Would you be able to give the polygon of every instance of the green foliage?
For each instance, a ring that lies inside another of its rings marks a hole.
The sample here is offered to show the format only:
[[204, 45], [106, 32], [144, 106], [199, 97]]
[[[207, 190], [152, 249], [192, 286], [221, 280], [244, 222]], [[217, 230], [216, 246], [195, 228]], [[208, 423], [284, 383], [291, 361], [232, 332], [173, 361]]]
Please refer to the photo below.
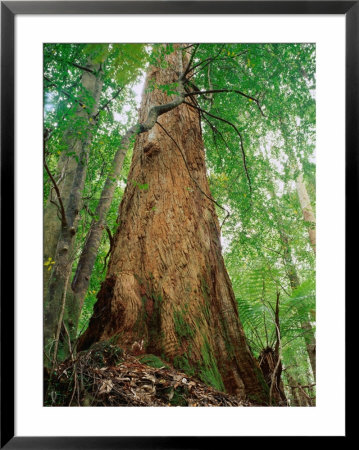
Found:
[[169, 366], [164, 363], [159, 357], [152, 354], [148, 354], [140, 356], [138, 358], [140, 362], [154, 368], [169, 368]]
[[196, 369], [193, 365], [189, 360], [187, 355], [185, 354], [183, 355], [179, 355], [174, 358], [173, 365], [176, 369], [182, 370], [184, 372], [189, 376], [191, 376], [195, 375], [196, 371]]
[[115, 366], [122, 361], [123, 354], [123, 350], [115, 345], [114, 346], [113, 339], [94, 344], [91, 348], [91, 352], [92, 360], [96, 363], [96, 367]]
[[218, 369], [217, 362], [214, 356], [211, 348], [205, 336], [204, 338], [204, 343], [201, 350], [203, 363], [200, 368], [199, 373], [199, 377], [202, 381], [220, 391], [225, 391], [222, 379]]
[[[304, 222], [296, 191], [295, 181], [299, 173], [303, 174], [313, 209], [315, 204], [315, 46], [307, 44], [200, 44], [196, 53], [195, 63], [211, 57], [216, 59], [210, 64], [197, 67], [194, 79], [196, 90], [223, 89], [240, 91], [257, 99], [264, 115], [262, 115], [257, 103], [241, 95], [230, 92], [214, 94], [209, 98], [197, 96], [200, 108], [233, 123], [241, 134], [242, 146], [238, 135], [229, 124], [205, 114], [201, 116], [210, 186], [213, 197], [230, 212], [222, 227], [222, 241], [224, 245], [226, 265], [230, 275], [238, 304], [239, 313], [249, 345], [256, 356], [268, 345], [274, 346], [276, 342], [275, 313], [277, 295], [279, 291], [279, 315], [283, 363], [298, 381], [308, 384], [312, 379], [304, 338], [315, 331], [315, 292], [314, 288], [315, 270], [315, 257], [308, 241], [308, 227], [313, 225]], [[293, 292], [288, 275], [294, 266], [299, 284]], [[301, 323], [310, 320], [312, 332], [303, 331]], [[225, 219], [226, 213], [218, 207], [217, 212], [221, 222]]]
[[[90, 155], [87, 165], [87, 179], [82, 193], [83, 203], [76, 238], [73, 271], [74, 275], [84, 241], [92, 221], [96, 218], [94, 214], [107, 176], [110, 170], [113, 158], [121, 142], [121, 136], [137, 119], [135, 96], [131, 86], [138, 78], [147, 62], [148, 55], [144, 45], [94, 44], [45, 44], [44, 52], [44, 128], [50, 131], [50, 138], [46, 144], [46, 159], [50, 170], [57, 180], [61, 180], [62, 167], [68, 165], [72, 159], [79, 163], [79, 159], [73, 148], [73, 140], [87, 139], [88, 129], [92, 129]], [[105, 275], [105, 259], [108, 264], [109, 236], [104, 234], [100, 245], [87, 294], [81, 314], [78, 331], [79, 335], [87, 328], [101, 283]], [[78, 116], [79, 109], [90, 111], [94, 100], [81, 86], [81, 80], [84, 72], [83, 67], [87, 67], [89, 62], [100, 64], [103, 74], [104, 85], [100, 101], [101, 109], [97, 119]], [[115, 181], [117, 185], [111, 206], [106, 218], [106, 223], [113, 235], [118, 227], [116, 222], [118, 206], [123, 194], [132, 155], [131, 150], [126, 156], [120, 179]], [[44, 206], [48, 200], [52, 183], [44, 170]], [[126, 119], [116, 120], [113, 112]]]
[[133, 185], [139, 189], [140, 190], [147, 191], [149, 187], [148, 183], [141, 184], [134, 180], [132, 180]]
[[[279, 294], [279, 317], [283, 363], [298, 382], [308, 384], [312, 377], [301, 322], [310, 321], [313, 333], [315, 329], [315, 257], [308, 241], [308, 227], [313, 225], [305, 222], [297, 196], [295, 182], [299, 174], [303, 175], [312, 206], [315, 211], [315, 115], [315, 46], [311, 44], [199, 44], [193, 59], [190, 88], [196, 91], [224, 90], [231, 91], [195, 96], [199, 107], [210, 114], [202, 114], [201, 119], [208, 176], [212, 197], [230, 213], [229, 217], [218, 207], [225, 261], [233, 286], [240, 316], [250, 346], [256, 357], [265, 346], [276, 344], [275, 309]], [[71, 142], [76, 139], [84, 143], [91, 129], [91, 149], [85, 186], [82, 195], [84, 203], [78, 224], [73, 274], [99, 199], [122, 135], [137, 119], [137, 106], [133, 87], [149, 63], [168, 70], [165, 55], [173, 51], [173, 45], [113, 44], [44, 44], [44, 128], [52, 134], [46, 145], [46, 159], [49, 168], [57, 180], [61, 180], [61, 168], [72, 161], [80, 162]], [[79, 334], [87, 327], [101, 283], [104, 278], [110, 245], [108, 235], [104, 233], [80, 319]], [[104, 86], [100, 102], [102, 109], [96, 118], [79, 114], [79, 109], [90, 113], [94, 100], [81, 85], [81, 78], [89, 61], [100, 66], [103, 74]], [[116, 189], [106, 223], [114, 236], [117, 229], [117, 211], [126, 185], [132, 154], [127, 154], [120, 179], [115, 181]], [[208, 344], [204, 342], [202, 356], [206, 363], [200, 370], [203, 381], [219, 389], [224, 387]], [[174, 318], [176, 333], [182, 340], [192, 336], [193, 331], [186, 319], [186, 311], [177, 311]], [[175, 358], [174, 365], [190, 375], [194, 372], [187, 355]], [[148, 89], [175, 95], [177, 84], [159, 85], [149, 84]], [[44, 171], [44, 205], [48, 200], [52, 186], [48, 174]], [[150, 190], [149, 184], [133, 181], [141, 196]], [[203, 278], [200, 285], [207, 303], [202, 307], [208, 311], [208, 284]], [[294, 270], [298, 282], [294, 287], [289, 276]], [[194, 47], [189, 47], [183, 52], [192, 52]], [[50, 261], [45, 269], [51, 271]]]
[[174, 324], [176, 333], [179, 339], [187, 339], [193, 337], [195, 334], [195, 332], [191, 326], [186, 319], [185, 315], [187, 311], [178, 311], [180, 310], [174, 312]]

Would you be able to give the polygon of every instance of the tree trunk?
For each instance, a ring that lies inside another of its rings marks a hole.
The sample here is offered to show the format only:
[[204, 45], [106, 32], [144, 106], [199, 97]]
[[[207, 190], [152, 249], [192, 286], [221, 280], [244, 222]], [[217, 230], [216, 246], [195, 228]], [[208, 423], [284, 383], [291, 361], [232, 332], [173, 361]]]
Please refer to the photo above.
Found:
[[[283, 223], [279, 213], [279, 208], [275, 208], [275, 215], [278, 225], [278, 231], [281, 239], [283, 250], [283, 258], [292, 291], [299, 287], [300, 282], [295, 265], [293, 262], [291, 249], [289, 244], [289, 240], [287, 235], [284, 231]], [[313, 373], [314, 379], [316, 379], [316, 338], [312, 329], [313, 328], [308, 317], [308, 321], [301, 322], [300, 325], [304, 333], [304, 338], [308, 355]], [[273, 199], [276, 199], [273, 184], [272, 186], [271, 195]]]
[[297, 188], [297, 192], [302, 211], [304, 219], [308, 224], [308, 231], [310, 242], [315, 254], [316, 250], [316, 221], [307, 190], [303, 180], [303, 174], [300, 174], [297, 179], [296, 186]]
[[[65, 210], [67, 209], [69, 199], [76, 172], [81, 151], [83, 144], [83, 138], [77, 134], [72, 130], [68, 130], [64, 138], [64, 142], [67, 148], [61, 153], [55, 175], [53, 174], [58, 186]], [[50, 258], [56, 262], [56, 250], [61, 231], [61, 220], [58, 209], [51, 201], [58, 202], [55, 191], [51, 185], [51, 190], [44, 212], [44, 221], [43, 234], [44, 240], [43, 249], [45, 262]], [[92, 96], [95, 96], [95, 89], [94, 76], [84, 70], [81, 81], [82, 90]], [[84, 122], [88, 125], [88, 111], [80, 106], [77, 109], [75, 121]], [[43, 292], [44, 298], [46, 298], [51, 274], [51, 270], [45, 268], [43, 276]], [[91, 63], [88, 67], [91, 68]]]
[[[58, 327], [58, 321], [62, 315], [61, 311], [63, 295], [67, 281], [71, 273], [72, 265], [74, 257], [74, 247], [75, 237], [79, 215], [82, 205], [82, 195], [86, 176], [89, 151], [91, 140], [91, 134], [94, 123], [92, 117], [97, 113], [102, 86], [102, 78], [99, 64], [88, 66], [93, 72], [84, 72], [83, 80], [86, 102], [83, 109], [86, 110], [86, 115], [87, 125], [78, 142], [80, 149], [76, 169], [71, 176], [72, 180], [71, 189], [66, 204], [66, 226], [62, 226], [58, 238], [55, 255], [55, 264], [52, 270], [46, 295], [44, 298], [44, 344], [45, 358], [44, 362], [47, 366], [52, 359], [52, 352], [55, 345], [58, 345], [58, 340], [56, 336]], [[75, 305], [66, 305], [66, 313], [67, 329], [72, 328], [71, 311], [77, 309]]]
[[[163, 115], [158, 120], [166, 131], [156, 124], [149, 132], [139, 135], [136, 139], [128, 182], [119, 210], [118, 225], [106, 278], [101, 288], [89, 327], [80, 341], [80, 348], [86, 348], [95, 342], [117, 336], [119, 345], [134, 353], [152, 353], [162, 357], [190, 375], [194, 375], [219, 389], [249, 397], [262, 404], [266, 402], [268, 389], [260, 370], [249, 349], [238, 317], [236, 301], [221, 253], [220, 231], [206, 176], [205, 158], [198, 112], [183, 104]], [[147, 86], [168, 84], [177, 81], [178, 74], [183, 72], [182, 54], [177, 50], [167, 57], [169, 65], [167, 69], [152, 67], [148, 73]], [[156, 89], [144, 95], [140, 116], [141, 123], [153, 105], [167, 103], [170, 97]]]
[[[316, 379], [316, 339], [313, 330], [313, 328], [309, 320], [307, 321], [303, 321], [300, 325], [304, 333], [304, 338], [308, 355], [312, 369], [313, 373], [314, 379]], [[292, 291], [296, 289], [300, 284], [299, 278], [294, 264], [292, 258], [291, 251], [289, 245], [288, 239], [285, 233], [281, 232], [280, 231], [282, 243], [283, 241], [284, 258], [288, 276], [290, 283]]]
[[[282, 362], [277, 360], [281, 358], [280, 357], [279, 352], [274, 350], [270, 347], [266, 347], [266, 348], [262, 350], [258, 358], [258, 361], [264, 377], [268, 385], [271, 386], [273, 379], [272, 398], [274, 401], [275, 405], [282, 406], [287, 406], [287, 400], [284, 392], [284, 388], [283, 383], [281, 379], [282, 369]], [[275, 373], [273, 378], [274, 371]]]
[[105, 185], [95, 212], [96, 219], [93, 219], [89, 230], [86, 237], [84, 246], [82, 250], [71, 287], [71, 292], [69, 296], [71, 303], [76, 305], [76, 310], [74, 310], [72, 315], [73, 319], [73, 330], [75, 333], [72, 338], [76, 337], [76, 332], [85, 297], [87, 292], [93, 268], [95, 263], [103, 232], [106, 226], [106, 216], [111, 204], [118, 178], [121, 172], [127, 149], [120, 148], [115, 156], [112, 169], [106, 180]]
[[70, 304], [77, 305], [77, 310], [72, 313], [74, 325], [74, 330], [76, 330], [93, 269], [100, 244], [103, 231], [106, 225], [106, 216], [111, 205], [118, 178], [121, 172], [124, 160], [130, 144], [132, 137], [151, 130], [155, 124], [159, 116], [175, 108], [184, 101], [184, 91], [182, 78], [180, 76], [177, 80], [178, 84], [178, 94], [174, 99], [167, 103], [160, 105], [153, 105], [149, 110], [146, 121], [141, 120], [127, 131], [122, 138], [120, 145], [113, 159], [111, 169], [106, 179], [95, 213], [95, 218], [92, 222], [86, 237], [84, 245], [72, 284], [71, 299]]
[[290, 400], [290, 406], [302, 406], [297, 387], [297, 384], [295, 380], [287, 370], [286, 372], [286, 376], [288, 383], [288, 391], [289, 389], [291, 395]]

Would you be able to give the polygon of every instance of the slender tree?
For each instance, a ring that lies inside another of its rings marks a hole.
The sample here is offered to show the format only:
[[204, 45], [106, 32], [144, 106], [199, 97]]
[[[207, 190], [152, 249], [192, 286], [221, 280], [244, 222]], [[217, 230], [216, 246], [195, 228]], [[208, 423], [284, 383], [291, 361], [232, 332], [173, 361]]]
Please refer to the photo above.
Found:
[[315, 229], [316, 222], [315, 217], [308, 193], [303, 179], [303, 175], [301, 172], [297, 178], [296, 185], [299, 200], [301, 207], [304, 220], [307, 222], [308, 231], [310, 242], [312, 246], [314, 252], [316, 252], [316, 227]]
[[[66, 211], [75, 177], [80, 155], [84, 142], [91, 126], [89, 119], [89, 110], [85, 105], [94, 98], [99, 88], [96, 77], [93, 72], [97, 68], [89, 61], [88, 65], [82, 69], [82, 73], [78, 101], [73, 105], [75, 109], [71, 123], [71, 128], [65, 130], [62, 141], [66, 151], [61, 152], [56, 169], [52, 175], [47, 162], [47, 142], [51, 137], [53, 130], [45, 130], [44, 135], [44, 163], [46, 175], [50, 176], [51, 186], [49, 196], [44, 211], [44, 260], [50, 262], [45, 271], [43, 279], [44, 287], [44, 297], [47, 297], [48, 285], [51, 273], [51, 261], [56, 261], [56, 249], [61, 231], [61, 228], [66, 225]], [[45, 85], [53, 86], [61, 92], [67, 92], [55, 85], [49, 78], [45, 76]], [[66, 98], [71, 95], [67, 93]]]
[[[54, 256], [55, 264], [48, 282], [48, 286], [45, 290], [44, 305], [44, 360], [46, 365], [53, 364], [56, 360], [61, 329], [63, 325], [63, 321], [66, 303], [66, 295], [69, 282], [74, 255], [73, 253], [79, 215], [82, 205], [82, 194], [86, 177], [87, 169], [94, 118], [98, 111], [101, 92], [103, 83], [101, 65], [90, 61], [83, 74], [82, 83], [84, 90], [84, 97], [79, 99], [80, 107], [84, 112], [78, 112], [82, 121], [86, 121], [87, 125], [78, 132], [79, 136], [75, 140], [74, 144], [76, 148], [75, 155], [76, 163], [71, 171], [67, 181], [66, 191], [57, 192], [58, 200], [61, 205], [61, 226], [59, 232], [55, 234], [53, 241], [57, 238], [56, 249]], [[53, 224], [55, 220], [50, 220], [45, 217], [49, 224]], [[46, 235], [52, 231], [45, 228]], [[51, 242], [51, 249], [53, 252], [54, 242]], [[65, 205], [62, 199], [66, 193]]]
[[[45, 266], [44, 289], [45, 311], [44, 319], [45, 339], [45, 357], [48, 364], [56, 360], [61, 336], [62, 354], [60, 359], [67, 356], [72, 350], [72, 346], [77, 334], [78, 319], [81, 308], [76, 296], [72, 295], [72, 267], [77, 256], [78, 248], [82, 238], [78, 234], [78, 224], [85, 225], [81, 218], [83, 209], [90, 212], [88, 202], [94, 195], [94, 185], [90, 196], [86, 198], [85, 193], [89, 167], [93, 166], [90, 156], [95, 141], [106, 139], [104, 133], [111, 128], [112, 116], [110, 108], [117, 102], [124, 88], [121, 84], [125, 84], [137, 77], [139, 68], [142, 64], [143, 45], [129, 45], [90, 44], [77, 46], [71, 45], [49, 46], [46, 53], [51, 55], [50, 60], [46, 67], [45, 80], [48, 88], [53, 88], [63, 100], [62, 117], [58, 118], [53, 130], [47, 130], [44, 139], [45, 156], [44, 161], [45, 170], [51, 184], [48, 204], [45, 209]], [[55, 176], [48, 167], [54, 159], [54, 152], [48, 150], [48, 141], [54, 133], [61, 136], [56, 139], [62, 143], [50, 142], [52, 151], [55, 147], [55, 154], [60, 154]], [[70, 67], [82, 72], [81, 83], [64, 82]], [[106, 160], [102, 160], [102, 172], [106, 164]], [[81, 61], [87, 57], [87, 64]], [[104, 127], [104, 113], [107, 120]], [[47, 162], [46, 155], [51, 162]]]
[[[293, 259], [291, 244], [280, 214], [280, 205], [278, 199], [275, 195], [275, 188], [271, 174], [268, 176], [271, 180], [270, 193], [274, 202], [274, 207], [273, 211], [277, 223], [277, 227], [282, 247], [283, 260], [290, 285], [292, 291], [295, 291], [301, 284], [296, 266]], [[301, 320], [300, 325], [302, 329], [307, 351], [314, 377], [316, 377], [316, 338], [308, 315], [307, 320]]]

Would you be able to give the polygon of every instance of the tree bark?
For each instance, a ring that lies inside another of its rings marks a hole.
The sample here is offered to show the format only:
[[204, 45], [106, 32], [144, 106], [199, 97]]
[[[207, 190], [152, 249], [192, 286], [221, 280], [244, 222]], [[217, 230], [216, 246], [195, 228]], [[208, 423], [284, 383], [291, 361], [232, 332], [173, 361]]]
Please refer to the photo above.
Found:
[[286, 373], [286, 377], [288, 382], [288, 391], [289, 389], [291, 395], [290, 400], [290, 406], [304, 406], [306, 405], [302, 405], [302, 402], [298, 392], [297, 385], [296, 381], [295, 380], [291, 375], [287, 369]]
[[316, 221], [315, 217], [307, 190], [303, 180], [303, 174], [300, 174], [297, 179], [296, 186], [297, 188], [297, 192], [302, 211], [304, 219], [308, 224], [308, 231], [310, 242], [312, 246], [314, 253], [316, 253]]
[[152, 106], [145, 121], [140, 121], [129, 129], [121, 139], [121, 143], [114, 157], [110, 171], [108, 175], [97, 206], [94, 219], [87, 234], [83, 248], [72, 284], [71, 299], [70, 304], [76, 305], [77, 310], [72, 313], [74, 326], [72, 330], [76, 331], [79, 319], [95, 262], [101, 239], [106, 223], [106, 215], [111, 205], [117, 182], [122, 169], [123, 163], [132, 137], [150, 130], [155, 124], [159, 116], [175, 108], [184, 101], [184, 91], [182, 78], [180, 76], [177, 80], [179, 86], [178, 91], [178, 95], [172, 100], [165, 104]]
[[89, 230], [86, 237], [85, 241], [72, 283], [72, 296], [76, 298], [75, 303], [79, 306], [76, 315], [76, 325], [78, 322], [79, 318], [95, 261], [101, 241], [102, 235], [106, 225], [106, 215], [110, 207], [116, 186], [117, 179], [121, 172], [127, 149], [120, 148], [115, 156], [112, 169], [107, 179], [95, 212], [95, 219], [93, 219]]
[[[75, 176], [81, 151], [83, 144], [83, 137], [81, 137], [72, 130], [68, 130], [64, 138], [64, 142], [67, 148], [60, 156], [56, 171], [53, 175], [56, 180], [65, 209], [66, 210]], [[59, 215], [58, 209], [53, 202], [58, 202], [58, 198], [51, 185], [51, 191], [44, 210], [44, 217], [43, 236], [44, 240], [43, 249], [45, 262], [50, 258], [56, 262], [56, 250], [61, 231], [61, 219]], [[81, 81], [82, 90], [92, 96], [95, 96], [95, 89], [94, 76], [84, 70]], [[88, 125], [88, 111], [80, 106], [77, 108], [75, 121], [85, 121]], [[43, 276], [43, 293], [46, 299], [51, 272], [52, 271], [45, 268]]]
[[[163, 128], [156, 125], [149, 131], [137, 136], [127, 186], [119, 209], [118, 226], [106, 278], [101, 288], [89, 327], [80, 341], [80, 348], [89, 347], [92, 343], [117, 336], [119, 345], [134, 353], [152, 353], [162, 357], [183, 370], [222, 390], [248, 397], [264, 405], [268, 398], [268, 389], [260, 370], [247, 345], [238, 315], [236, 302], [221, 252], [219, 224], [207, 182], [204, 151], [198, 111], [182, 104], [158, 118]], [[178, 73], [183, 73], [184, 60], [178, 50], [167, 56], [169, 65], [167, 69], [152, 67], [147, 75], [147, 86], [167, 84], [178, 81]], [[140, 123], [144, 120], [153, 105], [168, 103], [172, 98], [156, 88], [144, 95], [140, 115]]]
[[258, 361], [267, 384], [271, 387], [273, 382], [272, 393], [272, 398], [276, 405], [285, 406], [287, 405], [287, 400], [284, 392], [284, 388], [283, 383], [281, 379], [282, 369], [282, 364], [280, 360], [280, 356], [278, 351], [273, 350], [271, 347], [266, 347], [268, 348], [263, 349], [258, 357]]
[[[316, 338], [313, 331], [313, 328], [309, 320], [307, 321], [302, 321], [300, 325], [304, 333], [304, 338], [306, 346], [307, 351], [312, 369], [314, 379], [316, 379]], [[284, 259], [290, 284], [292, 291], [299, 287], [300, 283], [298, 275], [294, 264], [292, 258], [291, 250], [289, 244], [286, 234], [280, 231], [282, 243], [283, 243]]]
[[[299, 287], [300, 282], [296, 268], [292, 258], [292, 253], [287, 235], [284, 231], [283, 223], [279, 213], [279, 208], [275, 208], [275, 215], [278, 226], [278, 230], [282, 244], [283, 252], [283, 261], [285, 265], [289, 281], [292, 291]], [[316, 379], [316, 340], [310, 320], [301, 322], [300, 325], [304, 333], [304, 338], [308, 355], [312, 369], [314, 379]], [[274, 200], [278, 203], [276, 198], [273, 183], [272, 184], [272, 188], [270, 193], [273, 200]], [[271, 178], [270, 174], [267, 175]]]
[[[58, 344], [56, 334], [59, 319], [61, 315], [61, 308], [63, 295], [67, 281], [71, 273], [72, 265], [74, 257], [74, 245], [78, 219], [82, 204], [82, 194], [86, 176], [89, 151], [92, 135], [91, 135], [94, 122], [92, 118], [97, 113], [102, 86], [102, 76], [99, 64], [89, 65], [89, 71], [85, 71], [83, 75], [83, 85], [86, 96], [87, 103], [93, 103], [83, 108], [87, 115], [82, 118], [87, 120], [87, 125], [82, 131], [81, 137], [75, 142], [79, 147], [78, 163], [75, 170], [71, 173], [67, 183], [72, 182], [65, 208], [66, 214], [66, 226], [61, 226], [58, 236], [54, 260], [55, 262], [48, 285], [44, 299], [44, 345], [45, 357], [44, 364], [47, 366], [52, 358], [52, 352], [55, 344]], [[73, 326], [70, 311], [78, 309], [73, 305], [66, 305], [66, 318], [68, 329], [72, 330]], [[45, 225], [46, 233], [50, 232]]]

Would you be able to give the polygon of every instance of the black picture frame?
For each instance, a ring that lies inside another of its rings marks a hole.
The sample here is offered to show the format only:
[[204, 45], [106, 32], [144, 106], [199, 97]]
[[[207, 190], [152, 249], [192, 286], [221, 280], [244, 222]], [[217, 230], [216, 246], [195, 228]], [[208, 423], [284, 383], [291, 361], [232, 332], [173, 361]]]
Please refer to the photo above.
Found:
[[351, 236], [346, 241], [346, 296], [353, 292], [355, 279], [353, 263], [358, 247], [357, 223], [351, 215], [358, 205], [359, 117], [359, 1], [196, 1], [18, 1], [1, 1], [1, 213], [1, 367], [1, 436], [0, 447], [8, 449], [79, 449], [186, 448], [200, 448], [212, 445], [233, 445], [238, 438], [196, 437], [36, 437], [14, 436], [14, 278], [14, 115], [14, 26], [15, 16], [19, 14], [270, 14], [338, 14], [345, 15], [346, 21], [346, 236]]

